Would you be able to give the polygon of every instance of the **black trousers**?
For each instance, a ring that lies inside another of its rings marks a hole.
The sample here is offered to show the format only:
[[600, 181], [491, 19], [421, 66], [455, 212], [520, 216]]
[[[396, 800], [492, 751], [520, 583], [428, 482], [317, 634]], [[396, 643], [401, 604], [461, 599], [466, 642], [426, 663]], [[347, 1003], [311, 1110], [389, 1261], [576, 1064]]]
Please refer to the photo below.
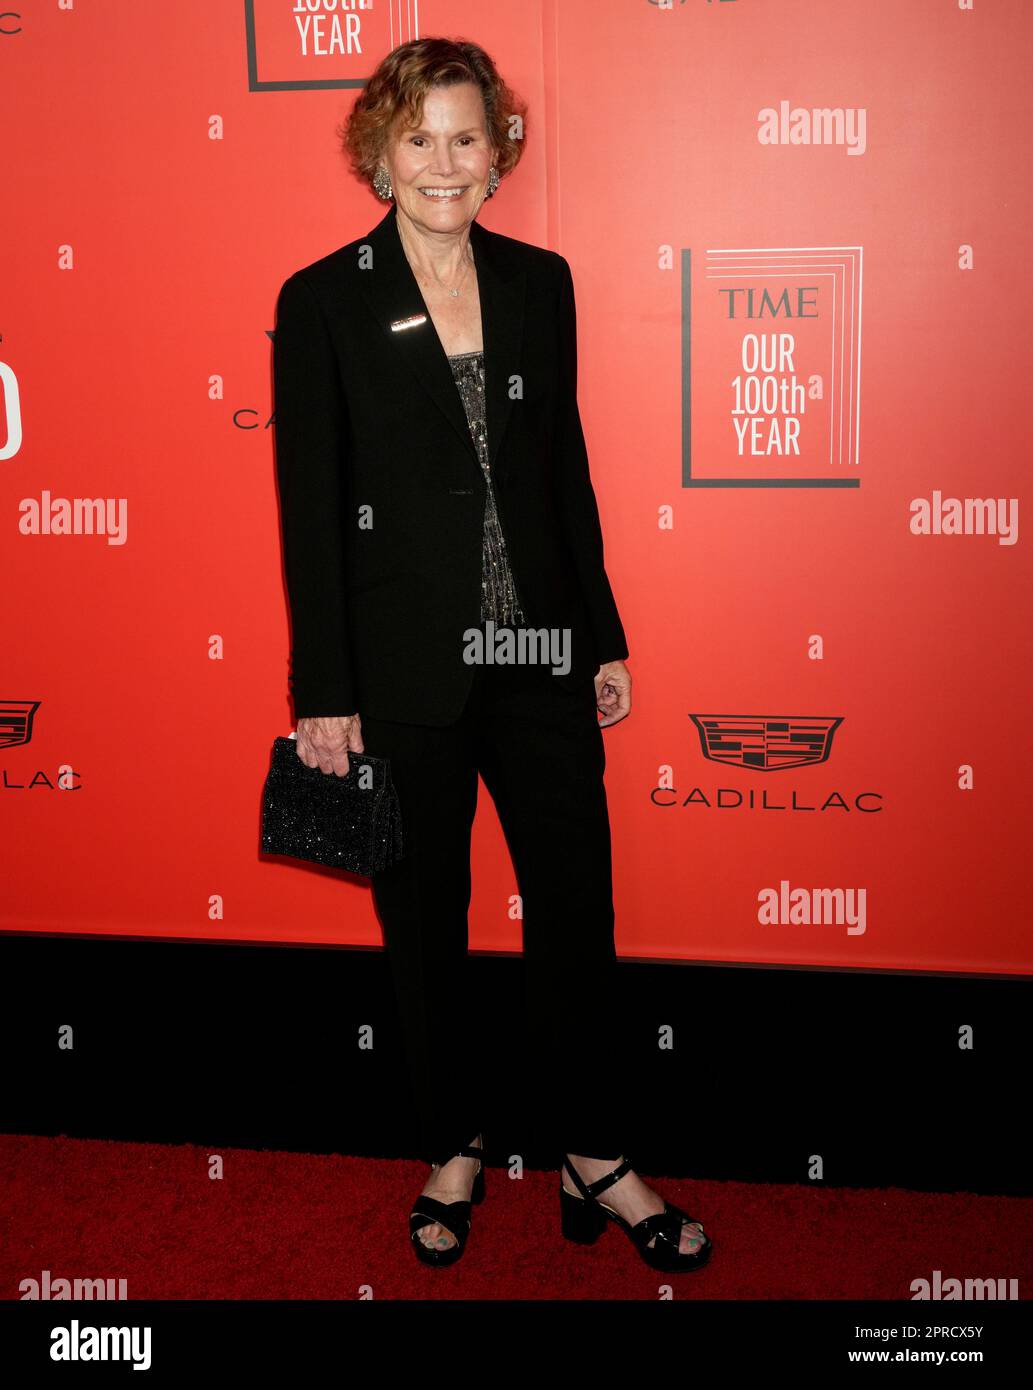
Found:
[[467, 982], [471, 832], [480, 775], [493, 798], [514, 864], [522, 904], [525, 999], [533, 1095], [540, 1095], [557, 1152], [616, 1159], [627, 1142], [616, 977], [610, 831], [603, 776], [605, 756], [591, 679], [575, 690], [564, 690], [546, 665], [478, 666], [470, 697], [459, 720], [445, 728], [390, 722], [360, 714], [364, 746], [369, 753], [390, 758], [403, 822], [404, 857], [372, 879], [375, 903], [385, 936], [426, 1161], [443, 1163], [482, 1131], [483, 1099], [493, 1071], [479, 1024], [491, 1000], [474, 999]]

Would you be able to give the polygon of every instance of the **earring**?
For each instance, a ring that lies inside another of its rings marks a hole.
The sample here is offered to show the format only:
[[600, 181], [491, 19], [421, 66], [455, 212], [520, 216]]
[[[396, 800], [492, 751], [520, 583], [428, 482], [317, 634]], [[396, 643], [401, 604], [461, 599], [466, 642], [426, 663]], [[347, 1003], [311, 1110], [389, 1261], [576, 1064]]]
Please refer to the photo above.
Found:
[[380, 165], [376, 170], [372, 182], [373, 189], [382, 200], [390, 200], [393, 196], [393, 190], [390, 175], [384, 166]]
[[488, 182], [485, 197], [488, 198], [492, 197], [499, 186], [500, 180], [497, 167], [493, 165], [490, 169]]

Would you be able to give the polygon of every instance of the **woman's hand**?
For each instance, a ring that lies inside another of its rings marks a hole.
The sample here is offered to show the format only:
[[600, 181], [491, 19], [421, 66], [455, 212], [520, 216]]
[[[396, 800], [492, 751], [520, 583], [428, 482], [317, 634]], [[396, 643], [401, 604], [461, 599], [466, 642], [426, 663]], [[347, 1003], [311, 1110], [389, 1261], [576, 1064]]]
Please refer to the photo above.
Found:
[[297, 753], [306, 766], [343, 777], [349, 774], [348, 752], [360, 753], [364, 752], [359, 713], [349, 716], [327, 717], [308, 717], [299, 719], [297, 729]]
[[623, 661], [619, 660], [602, 665], [595, 677], [597, 708], [604, 716], [599, 722], [601, 727], [607, 727], [625, 718], [631, 712], [631, 675]]

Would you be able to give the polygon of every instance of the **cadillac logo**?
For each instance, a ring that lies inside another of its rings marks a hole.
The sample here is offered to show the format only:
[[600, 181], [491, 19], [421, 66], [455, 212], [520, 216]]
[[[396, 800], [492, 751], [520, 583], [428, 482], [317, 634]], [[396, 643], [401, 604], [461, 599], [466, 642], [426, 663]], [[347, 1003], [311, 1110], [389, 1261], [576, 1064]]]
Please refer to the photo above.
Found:
[[12, 747], [27, 744], [31, 739], [33, 717], [41, 702], [29, 700], [0, 700], [0, 747]]
[[844, 717], [817, 716], [701, 715], [691, 714], [691, 718], [698, 731], [704, 757], [712, 761], [759, 771], [769, 771], [800, 767], [827, 761], [830, 753], [833, 735]]

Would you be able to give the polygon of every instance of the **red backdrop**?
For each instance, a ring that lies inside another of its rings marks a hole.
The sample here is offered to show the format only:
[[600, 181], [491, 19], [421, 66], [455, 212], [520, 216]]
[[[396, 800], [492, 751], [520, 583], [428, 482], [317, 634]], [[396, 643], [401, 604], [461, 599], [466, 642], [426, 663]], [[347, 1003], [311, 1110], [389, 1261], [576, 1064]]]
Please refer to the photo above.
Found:
[[[530, 104], [526, 158], [482, 214], [487, 227], [558, 250], [572, 263], [579, 308], [581, 410], [636, 690], [632, 718], [605, 732], [620, 952], [626, 956], [1021, 973], [1033, 965], [1023, 866], [1029, 838], [1030, 570], [1018, 514], [1028, 456], [1024, 416], [1030, 203], [1025, 132], [1033, 11], [1020, 0], [681, 0], [372, 3], [356, 9], [291, 0], [134, 6], [109, 1], [11, 12], [0, 19], [0, 109], [7, 134], [0, 346], [0, 530], [6, 592], [0, 715], [5, 929], [379, 945], [371, 894], [363, 882], [258, 857], [259, 799], [273, 736], [288, 732], [287, 631], [273, 466], [270, 336], [277, 288], [291, 271], [370, 230], [384, 208], [346, 172], [333, 129], [388, 48], [417, 33], [472, 37]], [[519, 900], [506, 846], [484, 787], [474, 835], [473, 947], [520, 949]]]

